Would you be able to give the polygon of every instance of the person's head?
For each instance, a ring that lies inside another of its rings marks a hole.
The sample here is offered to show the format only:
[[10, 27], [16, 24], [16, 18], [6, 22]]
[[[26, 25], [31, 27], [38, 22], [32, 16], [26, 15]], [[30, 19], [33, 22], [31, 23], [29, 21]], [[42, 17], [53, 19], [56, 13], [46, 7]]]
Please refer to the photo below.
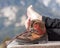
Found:
[[37, 20], [33, 20], [32, 19], [30, 28], [33, 28], [35, 30], [42, 30], [42, 32], [46, 32], [45, 23], [43, 21]]

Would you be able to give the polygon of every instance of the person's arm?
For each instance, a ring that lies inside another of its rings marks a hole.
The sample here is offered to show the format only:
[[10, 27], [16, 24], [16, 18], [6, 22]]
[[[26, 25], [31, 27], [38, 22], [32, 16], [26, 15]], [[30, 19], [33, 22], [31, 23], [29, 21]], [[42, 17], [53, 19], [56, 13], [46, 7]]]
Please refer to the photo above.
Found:
[[54, 18], [56, 19], [53, 19], [49, 17], [42, 16], [42, 20], [45, 22], [46, 28], [60, 28], [60, 19]]

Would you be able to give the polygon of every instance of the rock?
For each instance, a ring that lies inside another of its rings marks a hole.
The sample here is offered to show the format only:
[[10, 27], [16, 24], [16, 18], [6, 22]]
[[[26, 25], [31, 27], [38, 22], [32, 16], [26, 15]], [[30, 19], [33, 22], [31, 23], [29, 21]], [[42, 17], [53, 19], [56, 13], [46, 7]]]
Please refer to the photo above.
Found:
[[[15, 43], [17, 42], [11, 43], [6, 47], [9, 48], [60, 48], [60, 41], [49, 41], [48, 43], [40, 44], [31, 44], [19, 45]], [[13, 44], [14, 44], [14, 45], [13, 46]]]

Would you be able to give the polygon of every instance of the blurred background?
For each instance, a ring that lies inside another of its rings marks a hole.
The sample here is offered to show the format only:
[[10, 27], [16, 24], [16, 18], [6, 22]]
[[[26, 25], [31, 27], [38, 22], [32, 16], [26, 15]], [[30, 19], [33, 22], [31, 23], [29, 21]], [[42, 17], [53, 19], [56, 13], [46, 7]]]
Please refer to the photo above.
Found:
[[12, 38], [18, 34], [25, 31], [25, 28], [24, 23], [27, 17], [26, 16], [26, 12], [27, 8], [29, 5], [33, 5], [34, 10], [40, 14], [44, 16], [47, 16], [53, 18], [60, 18], [60, 0], [0, 0], [0, 44], [2, 42], [6, 39]]

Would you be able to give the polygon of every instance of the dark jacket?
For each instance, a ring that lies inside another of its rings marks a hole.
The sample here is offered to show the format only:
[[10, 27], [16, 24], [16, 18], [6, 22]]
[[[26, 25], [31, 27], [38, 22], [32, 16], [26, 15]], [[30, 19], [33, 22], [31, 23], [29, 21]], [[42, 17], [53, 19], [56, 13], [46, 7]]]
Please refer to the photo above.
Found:
[[54, 18], [56, 19], [54, 19], [47, 17], [44, 16], [42, 17], [44, 22], [45, 22], [45, 25], [47, 30], [48, 36], [48, 40], [51, 41], [60, 41], [60, 19]]

